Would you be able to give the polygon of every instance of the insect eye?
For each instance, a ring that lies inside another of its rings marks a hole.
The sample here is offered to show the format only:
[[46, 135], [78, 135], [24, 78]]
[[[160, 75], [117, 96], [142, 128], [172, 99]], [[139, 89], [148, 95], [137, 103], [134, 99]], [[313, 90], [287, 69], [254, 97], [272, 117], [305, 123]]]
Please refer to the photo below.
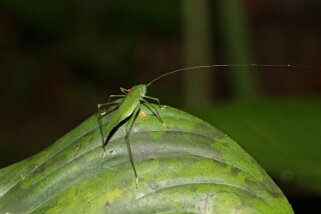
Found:
[[126, 91], [130, 92], [132, 91], [132, 90], [131, 88]]

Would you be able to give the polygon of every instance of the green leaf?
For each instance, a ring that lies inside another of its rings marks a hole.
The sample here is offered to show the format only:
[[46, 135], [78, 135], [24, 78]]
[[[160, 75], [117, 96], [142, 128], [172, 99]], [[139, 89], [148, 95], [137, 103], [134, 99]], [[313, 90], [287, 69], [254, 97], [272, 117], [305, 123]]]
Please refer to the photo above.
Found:
[[[292, 209], [287, 200], [280, 190], [259, 165], [231, 139], [207, 123], [195, 117], [181, 111], [168, 107], [158, 110], [167, 127], [161, 124], [157, 118], [142, 106], [142, 110], [135, 122], [129, 138], [139, 179], [138, 187], [136, 190], [133, 170], [129, 161], [128, 152], [124, 137], [125, 131], [123, 125], [116, 131], [106, 148], [105, 155], [101, 145], [101, 139], [98, 128], [96, 115], [91, 117], [45, 150], [30, 158], [0, 170], [0, 213], [141, 213], [281, 213], [293, 213]], [[105, 123], [113, 114], [109, 114]]]
[[299, 184], [300, 188], [304, 188], [319, 194], [321, 193], [321, 167], [320, 169], [321, 158], [320, 154], [321, 146], [320, 142], [321, 136], [320, 128], [321, 126], [321, 103], [319, 98], [291, 99], [265, 99], [242, 102], [238, 101], [227, 103], [198, 111], [200, 116], [207, 119], [210, 123], [224, 131], [235, 139], [243, 147], [270, 173], [278, 177], [282, 182], [287, 183]]

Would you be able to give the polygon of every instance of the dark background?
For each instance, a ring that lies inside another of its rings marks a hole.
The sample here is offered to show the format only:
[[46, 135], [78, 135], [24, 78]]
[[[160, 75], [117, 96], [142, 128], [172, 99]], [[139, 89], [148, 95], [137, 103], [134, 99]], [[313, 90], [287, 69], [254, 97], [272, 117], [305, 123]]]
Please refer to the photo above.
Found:
[[[95, 112], [97, 104], [105, 102], [110, 94], [120, 94], [119, 87], [127, 88], [140, 83], [147, 83], [156, 77], [172, 70], [188, 66], [207, 64], [241, 64], [245, 63], [268, 64], [292, 64], [300, 67], [279, 67], [215, 68], [177, 73], [160, 80], [149, 87], [149, 95], [160, 98], [162, 103], [192, 112], [218, 127], [236, 140], [270, 173], [289, 199], [296, 213], [307, 213], [307, 209], [320, 209], [321, 178], [320, 135], [321, 107], [320, 103], [321, 81], [321, 12], [321, 2], [316, 0], [285, 0], [281, 1], [249, 0], [194, 1], [190, 0], [142, 0], [138, 1], [122, 0], [113, 1], [93, 0], [50, 0], [44, 1], [0, 0], [0, 69], [1, 73], [0, 92], [0, 166], [3, 167], [28, 157], [42, 150]], [[262, 126], [257, 130], [232, 128], [240, 125], [231, 112], [245, 118], [243, 123], [248, 124], [258, 121], [270, 125]], [[263, 140], [257, 136], [272, 135], [264, 144], [266, 150], [260, 152], [255, 146]], [[291, 162], [283, 156], [282, 151], [295, 159]], [[296, 148], [310, 148], [298, 154]], [[281, 149], [275, 151], [272, 144], [279, 144]], [[243, 133], [254, 133], [248, 140]], [[280, 131], [275, 136], [272, 131]], [[278, 124], [284, 124], [278, 130]]]

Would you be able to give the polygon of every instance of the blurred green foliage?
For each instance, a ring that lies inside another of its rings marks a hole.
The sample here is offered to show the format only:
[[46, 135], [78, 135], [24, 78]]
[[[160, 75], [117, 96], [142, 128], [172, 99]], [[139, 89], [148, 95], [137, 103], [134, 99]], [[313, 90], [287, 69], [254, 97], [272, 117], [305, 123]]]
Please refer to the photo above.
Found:
[[320, 142], [321, 136], [320, 128], [321, 126], [321, 99], [311, 99], [262, 100], [258, 100], [249, 102], [232, 102], [194, 112], [215, 126], [222, 130], [235, 140], [247, 151], [268, 171], [278, 178], [282, 182], [288, 185], [298, 183], [304, 187], [321, 194], [321, 158], [320, 154], [321, 146]]

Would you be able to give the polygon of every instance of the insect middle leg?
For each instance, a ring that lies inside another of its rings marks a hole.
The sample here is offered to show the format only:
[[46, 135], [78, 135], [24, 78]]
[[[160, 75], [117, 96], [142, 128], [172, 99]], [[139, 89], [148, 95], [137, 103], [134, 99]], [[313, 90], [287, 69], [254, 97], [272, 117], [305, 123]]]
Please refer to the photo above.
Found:
[[[102, 117], [106, 115], [117, 108], [120, 105], [117, 103], [106, 103], [102, 104], [98, 104], [97, 109], [98, 107], [97, 118], [98, 123], [101, 136], [102, 144], [104, 144], [104, 140], [102, 126]], [[111, 105], [113, 107], [109, 112], [108, 109]]]
[[[109, 113], [108, 110], [109, 106], [119, 105], [121, 103], [117, 100], [111, 101], [112, 98], [122, 98], [126, 95], [110, 95], [108, 99], [108, 102], [107, 103], [99, 104], [98, 103], [97, 109], [98, 107], [98, 112], [101, 112], [102, 112], [101, 114], [101, 116], [103, 116], [108, 113]], [[101, 111], [101, 109], [105, 109], [105, 111], [103, 112]]]
[[[107, 103], [99, 104], [97, 105], [98, 111], [98, 117], [97, 119], [100, 131], [102, 143], [103, 146], [104, 144], [104, 140], [102, 126], [102, 117], [113, 111], [119, 107], [120, 103], [118, 100], [113, 101], [109, 101], [113, 98], [121, 98], [125, 96], [123, 95], [110, 95]], [[109, 111], [109, 107], [113, 107], [110, 109]]]
[[124, 95], [110, 95], [108, 99], [108, 102], [106, 103], [117, 103], [117, 100], [113, 101], [111, 101], [111, 99], [116, 98], [122, 98], [126, 96]]
[[[99, 104], [97, 105], [98, 113], [100, 113], [99, 115], [102, 117], [113, 111], [113, 110], [119, 106], [119, 102], [114, 101], [116, 102], [111, 102]], [[110, 107], [114, 107], [112, 109], [108, 111], [108, 110]]]

